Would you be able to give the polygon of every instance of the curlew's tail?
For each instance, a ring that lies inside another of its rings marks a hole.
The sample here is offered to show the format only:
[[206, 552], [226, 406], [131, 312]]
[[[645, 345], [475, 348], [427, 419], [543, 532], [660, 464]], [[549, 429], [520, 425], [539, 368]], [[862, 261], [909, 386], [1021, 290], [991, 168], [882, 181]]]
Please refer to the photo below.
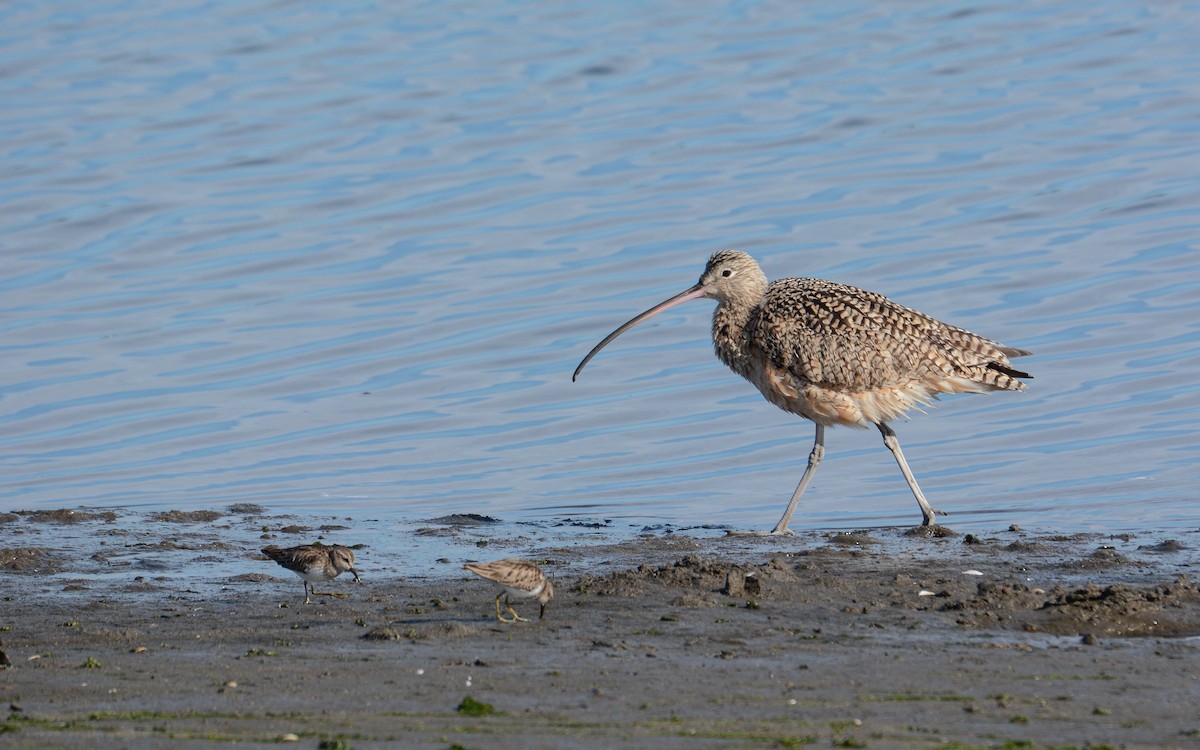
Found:
[[1006, 364], [997, 362], [989, 362], [986, 366], [988, 369], [993, 370], [1014, 379], [1019, 378], [1034, 379], [1031, 374], [1016, 369]]
[[1009, 358], [1016, 358], [1033, 355], [1031, 351], [1018, 348], [1003, 346], [997, 346], [996, 349]]
[[977, 383], [989, 390], [1001, 390], [1020, 391], [1025, 389], [1025, 385], [1020, 379], [1033, 379], [1031, 374], [1017, 369], [1008, 361], [1008, 357], [1017, 357], [1029, 355], [1030, 351], [998, 346], [997, 350], [1002, 356], [979, 364], [969, 369], [969, 377]]

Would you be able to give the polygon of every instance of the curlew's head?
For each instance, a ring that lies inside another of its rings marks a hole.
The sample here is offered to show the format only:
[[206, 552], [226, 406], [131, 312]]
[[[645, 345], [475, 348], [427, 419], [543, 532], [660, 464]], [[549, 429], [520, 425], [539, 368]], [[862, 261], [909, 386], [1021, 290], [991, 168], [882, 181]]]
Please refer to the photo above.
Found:
[[757, 304], [766, 292], [768, 282], [760, 267], [753, 257], [743, 252], [735, 250], [721, 250], [711, 256], [696, 286], [705, 290], [701, 296], [716, 300], [722, 303], [731, 303], [750, 306]]
[[756, 305], [766, 293], [768, 282], [757, 262], [748, 254], [735, 250], [721, 250], [711, 256], [697, 284], [641, 313], [625, 323], [608, 335], [587, 354], [577, 367], [572, 377], [573, 382], [588, 362], [604, 347], [621, 334], [639, 323], [659, 313], [689, 300], [704, 298], [717, 300], [721, 305], [750, 306]]

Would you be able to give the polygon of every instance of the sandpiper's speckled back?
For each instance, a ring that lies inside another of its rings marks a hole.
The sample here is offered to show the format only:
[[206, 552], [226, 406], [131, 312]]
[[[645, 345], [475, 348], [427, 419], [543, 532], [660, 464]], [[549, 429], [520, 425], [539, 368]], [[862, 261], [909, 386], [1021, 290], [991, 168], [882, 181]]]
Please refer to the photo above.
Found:
[[539, 566], [531, 561], [514, 558], [506, 558], [485, 563], [471, 564], [464, 565], [464, 569], [474, 573], [508, 590], [512, 596], [537, 598], [543, 605], [553, 598], [553, 586]]
[[1021, 390], [1025, 387], [1017, 378], [1030, 376], [1013, 368], [1009, 358], [1029, 353], [1010, 348], [895, 303], [880, 294], [829, 281], [812, 278], [783, 278], [768, 284], [755, 259], [741, 251], [725, 250], [713, 254], [700, 280], [713, 284], [719, 304], [713, 315], [713, 341], [718, 357], [736, 372], [751, 381], [771, 403], [824, 425], [840, 424], [864, 426], [886, 422], [943, 393]]
[[346, 547], [335, 545], [303, 545], [286, 548], [280, 548], [274, 545], [270, 545], [260, 550], [267, 556], [283, 567], [293, 571], [307, 579], [322, 580], [330, 580], [345, 572], [351, 572], [358, 580], [358, 573], [355, 567], [355, 557], [353, 551]]

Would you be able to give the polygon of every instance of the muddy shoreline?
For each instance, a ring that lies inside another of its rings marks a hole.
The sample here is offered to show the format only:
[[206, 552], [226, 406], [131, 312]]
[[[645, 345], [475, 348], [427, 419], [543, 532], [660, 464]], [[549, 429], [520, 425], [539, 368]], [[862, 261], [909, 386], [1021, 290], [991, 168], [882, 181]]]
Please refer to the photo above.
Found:
[[[1200, 531], [1121, 537], [1027, 533], [1015, 528], [925, 540], [890, 528], [759, 541], [648, 533], [612, 543], [563, 543], [564, 535], [499, 535], [452, 524], [430, 525], [456, 549], [436, 574], [405, 575], [402, 558], [373, 561], [370, 547], [359, 551], [363, 585], [341, 578], [326, 586], [350, 596], [303, 605], [300, 580], [261, 558], [260, 536], [281, 545], [346, 534], [348, 527], [310, 519], [284, 539], [284, 521], [255, 518], [215, 533], [198, 518], [157, 519], [188, 524], [169, 536], [149, 528], [121, 534], [121, 517], [76, 519], [71, 538], [103, 546], [53, 544], [66, 521], [17, 515], [4, 522], [6, 542], [0, 546], [0, 646], [7, 664], [0, 672], [5, 747], [199, 747], [243, 746], [476, 748], [750, 747], [1200, 747], [1200, 552]], [[492, 618], [493, 588], [459, 569], [462, 562], [517, 555], [541, 560], [557, 591], [544, 620], [503, 626]], [[181, 562], [156, 575], [148, 550]]]

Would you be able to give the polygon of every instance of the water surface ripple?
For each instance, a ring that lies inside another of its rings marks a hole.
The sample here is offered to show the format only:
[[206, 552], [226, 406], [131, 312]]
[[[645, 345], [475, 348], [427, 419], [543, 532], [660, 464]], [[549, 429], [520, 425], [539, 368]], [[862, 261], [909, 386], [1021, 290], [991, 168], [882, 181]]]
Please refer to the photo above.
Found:
[[[896, 428], [925, 490], [958, 529], [1009, 525], [1114, 532], [1143, 527], [1194, 529], [1200, 409], [1200, 255], [1197, 251], [1200, 145], [1200, 6], [1194, 3], [1040, 2], [985, 6], [972, 3], [520, 3], [296, 4], [127, 0], [111, 4], [11, 2], [0, 9], [0, 220], [4, 227], [0, 276], [0, 498], [10, 509], [88, 506], [202, 509], [245, 501], [290, 510], [419, 519], [459, 510], [524, 522], [567, 517], [763, 528], [773, 523], [798, 479], [812, 439], [812, 425], [774, 409], [711, 356], [707, 302], [678, 308], [622, 337], [571, 384], [572, 367], [600, 337], [636, 312], [692, 284], [710, 251], [732, 245], [756, 254], [770, 277], [812, 274], [870, 288], [935, 316], [1037, 353], [1020, 364], [1036, 375], [1028, 393], [956, 397]], [[918, 510], [875, 432], [832, 430], [824, 464], [792, 526], [802, 529], [915, 523]]]

